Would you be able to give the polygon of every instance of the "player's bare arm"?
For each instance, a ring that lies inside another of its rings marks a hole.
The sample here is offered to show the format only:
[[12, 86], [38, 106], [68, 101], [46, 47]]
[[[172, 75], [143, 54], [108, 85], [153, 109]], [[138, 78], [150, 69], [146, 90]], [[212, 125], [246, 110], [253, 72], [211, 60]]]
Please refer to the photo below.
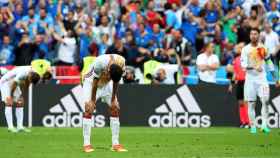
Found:
[[99, 80], [98, 78], [94, 78], [93, 81], [92, 88], [92, 92], [91, 101], [87, 103], [86, 102], [85, 109], [86, 107], [86, 112], [89, 112], [90, 114], [93, 113], [94, 109], [95, 111], [96, 105], [96, 94]]
[[12, 106], [13, 102], [13, 95], [15, 91], [17, 86], [17, 82], [14, 81], [11, 85], [11, 92], [10, 97], [6, 98], [7, 105]]

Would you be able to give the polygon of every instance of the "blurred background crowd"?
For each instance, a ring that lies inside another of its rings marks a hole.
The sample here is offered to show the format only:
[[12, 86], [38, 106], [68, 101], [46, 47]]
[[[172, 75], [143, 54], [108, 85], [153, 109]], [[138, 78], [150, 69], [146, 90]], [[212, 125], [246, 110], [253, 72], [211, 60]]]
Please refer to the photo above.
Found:
[[[84, 57], [91, 56], [98, 56], [107, 53], [115, 53], [124, 56], [131, 71], [137, 70], [143, 74], [144, 63], [152, 59], [158, 62], [185, 66], [198, 65], [208, 60], [199, 55], [206, 53], [212, 58], [210, 62], [214, 63], [217, 70], [219, 66], [230, 64], [236, 54], [238, 44], [250, 42], [249, 31], [252, 26], [261, 30], [261, 40], [268, 50], [277, 66], [280, 58], [279, 50], [280, 20], [280, 0], [160, 0], [46, 0], [0, 0], [0, 65], [29, 65], [33, 59], [47, 59], [54, 65], [80, 65]], [[158, 73], [160, 78], [160, 69]]]

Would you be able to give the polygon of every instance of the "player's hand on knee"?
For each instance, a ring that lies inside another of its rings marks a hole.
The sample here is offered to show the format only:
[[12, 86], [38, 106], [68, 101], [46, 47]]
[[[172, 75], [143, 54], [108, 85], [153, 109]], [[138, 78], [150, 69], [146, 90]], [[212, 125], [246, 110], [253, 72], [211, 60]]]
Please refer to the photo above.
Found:
[[86, 102], [85, 105], [85, 111], [88, 113], [93, 113], [94, 109], [95, 111], [96, 106], [94, 102], [90, 101], [88, 102]]
[[111, 104], [112, 109], [113, 108], [120, 109], [119, 103], [117, 99], [114, 99]]
[[17, 106], [23, 106], [24, 104], [24, 98], [22, 97], [20, 97], [17, 102], [17, 104], [16, 102]]
[[115, 106], [111, 106], [110, 109], [110, 116], [113, 117], [119, 117], [120, 115], [120, 110]]
[[6, 99], [6, 103], [8, 106], [12, 106], [13, 104], [13, 98], [11, 97], [7, 97]]

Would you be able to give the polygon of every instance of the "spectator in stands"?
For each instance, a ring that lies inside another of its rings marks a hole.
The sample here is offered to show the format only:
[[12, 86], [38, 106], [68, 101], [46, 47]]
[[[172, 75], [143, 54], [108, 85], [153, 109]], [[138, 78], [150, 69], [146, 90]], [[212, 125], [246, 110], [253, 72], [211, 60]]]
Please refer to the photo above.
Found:
[[14, 18], [13, 25], [17, 22], [17, 21], [22, 19], [24, 15], [24, 12], [27, 12], [23, 10], [23, 7], [22, 2], [18, 1], [15, 5], [15, 7], [13, 13]]
[[110, 25], [109, 21], [109, 17], [105, 15], [101, 17], [101, 24], [95, 29], [97, 30], [93, 30], [94, 32], [97, 36], [96, 35], [97, 40], [97, 44], [98, 43], [100, 44], [102, 41], [102, 36], [107, 35], [108, 35], [108, 44], [111, 45], [113, 44], [115, 35], [116, 35], [116, 30], [114, 26], [112, 25]]
[[123, 56], [126, 60], [127, 58], [127, 50], [124, 46], [124, 45], [121, 40], [121, 39], [116, 38], [115, 41], [115, 43], [109, 47], [108, 48], [106, 51], [106, 54], [117, 54]]
[[205, 7], [206, 11], [206, 13], [205, 20], [207, 24], [206, 28], [207, 34], [208, 35], [204, 37], [204, 41], [205, 43], [212, 42], [215, 34], [215, 27], [219, 19], [223, 14], [222, 15], [222, 10], [221, 6], [220, 1], [214, 1], [212, 0], [207, 2]]
[[230, 8], [227, 13], [223, 20], [224, 24], [223, 22], [223, 30], [226, 36], [229, 43], [236, 44], [237, 42], [237, 26], [236, 26], [238, 21], [237, 20], [238, 10], [234, 8]]
[[157, 48], [163, 48], [164, 38], [165, 34], [164, 33], [161, 29], [159, 25], [160, 24], [153, 24], [152, 34], [153, 46], [153, 50], [155, 50]]
[[[192, 48], [192, 52], [193, 58], [196, 58], [196, 48], [195, 48], [197, 36], [198, 36], [199, 32], [201, 32], [198, 18], [197, 18], [192, 14], [194, 13], [189, 13], [187, 14], [188, 18], [183, 21], [181, 28], [182, 29], [184, 33], [184, 37], [191, 43]], [[195, 10], [195, 7], [192, 9]]]
[[246, 0], [242, 5], [243, 10], [245, 15], [248, 17], [250, 16], [251, 12], [251, 11], [256, 9], [259, 10], [259, 8], [263, 8], [264, 10], [264, 6], [262, 0]]
[[[63, 19], [71, 20], [67, 18], [69, 18], [69, 12], [72, 12], [72, 14], [75, 8], [75, 3], [71, 0], [58, 0], [58, 12], [62, 14], [61, 15], [65, 18]], [[68, 29], [67, 26], [66, 28]]]
[[[75, 27], [77, 23], [77, 22], [74, 18], [74, 11], [70, 10], [69, 12], [68, 10], [67, 16], [68, 17], [63, 20], [63, 24], [66, 30], [72, 30], [70, 31], [75, 32]], [[64, 15], [60, 13], [59, 13], [57, 14]]]
[[221, 60], [221, 65], [227, 65], [232, 63], [234, 58], [234, 44], [231, 43], [227, 43], [225, 46], [225, 48], [222, 55]]
[[202, 9], [199, 5], [199, 0], [189, 0], [187, 5], [186, 5], [189, 10], [193, 16], [198, 17]]
[[139, 24], [139, 31], [136, 32], [136, 44], [143, 49], [146, 49], [146, 51], [152, 51], [153, 42], [152, 35], [147, 31], [144, 23], [140, 23], [142, 24]]
[[89, 49], [90, 45], [93, 41], [93, 36], [92, 27], [90, 27], [94, 24], [91, 22], [93, 22], [91, 18], [86, 18], [86, 21], [84, 21], [84, 17], [81, 17], [78, 22], [76, 26], [75, 27], [76, 33], [79, 39], [79, 49], [80, 59], [84, 59], [83, 58], [90, 55], [90, 53]]
[[153, 0], [149, 0], [147, 6], [147, 10], [145, 14], [146, 16], [147, 22], [150, 28], [151, 26], [151, 28], [156, 24], [162, 26], [164, 26], [164, 20], [162, 16], [157, 12], [154, 10], [155, 6], [155, 2]]
[[220, 25], [217, 24], [215, 27], [215, 33], [213, 42], [214, 44], [214, 54], [216, 54], [220, 60], [221, 58], [222, 60], [223, 54], [225, 52], [225, 48], [228, 42], [227, 37], [224, 33]]
[[239, 26], [237, 30], [237, 39], [238, 43], [243, 43], [248, 44], [250, 41], [249, 35], [250, 31], [250, 27], [249, 20], [248, 18], [243, 18], [241, 21]]
[[129, 65], [135, 67], [141, 67], [146, 60], [148, 60], [148, 56], [144, 54], [141, 54], [138, 47], [137, 47], [133, 33], [133, 31], [131, 30], [127, 30], [126, 32], [126, 36], [125, 41], [126, 39], [125, 47], [127, 51], [127, 65]]
[[101, 41], [102, 42], [98, 43], [99, 47], [99, 55], [101, 55], [105, 54], [107, 49], [109, 46], [109, 34], [103, 34], [99, 35], [101, 36]]
[[14, 65], [21, 66], [25, 65], [29, 65], [31, 62], [35, 57], [40, 57], [44, 55], [38, 54], [36, 54], [41, 52], [39, 51], [38, 50], [38, 45], [31, 39], [29, 37], [27, 32], [23, 32], [22, 37], [20, 41], [15, 49], [14, 54], [15, 52], [15, 60]]
[[177, 73], [179, 70], [180, 64], [164, 64], [162, 65], [161, 65], [157, 68], [156, 69], [153, 74], [152, 73], [150, 77], [148, 76], [150, 75], [146, 76], [152, 80], [152, 84], [176, 84], [177, 82]]
[[129, 66], [128, 65], [125, 69], [125, 74], [123, 78], [123, 83], [126, 84], [135, 84], [139, 82], [140, 81], [136, 79], [135, 76], [135, 69], [133, 67]]
[[273, 18], [277, 17], [280, 18], [280, 14], [279, 10], [280, 8], [277, 8], [277, 1], [275, 0], [270, 0], [270, 6], [269, 10], [270, 8], [269, 12], [266, 13], [266, 18], [269, 23], [272, 23]]
[[[154, 51], [154, 55], [153, 55], [155, 60], [158, 61], [162, 63], [169, 63], [170, 59], [170, 55], [166, 49], [159, 48]], [[173, 50], [174, 54], [175, 54], [175, 53]]]
[[[172, 43], [171, 44], [171, 50], [175, 51], [176, 53], [177, 54], [178, 54], [183, 65], [189, 65], [191, 61], [191, 44], [187, 39], [183, 37], [183, 30], [177, 30], [174, 35], [174, 39]], [[179, 62], [180, 61], [176, 61], [176, 56], [174, 60], [177, 62], [171, 62], [174, 64]]]
[[14, 61], [14, 49], [13, 45], [11, 45], [10, 37], [8, 35], [4, 35], [3, 38], [2, 43], [3, 43], [0, 48], [0, 65], [12, 65]]
[[75, 38], [74, 32], [71, 31], [73, 30], [68, 30], [67, 33], [65, 29], [63, 29], [63, 32], [65, 32], [65, 35], [63, 36], [61, 36], [54, 32], [53, 35], [54, 39], [56, 39], [59, 43], [60, 44], [58, 49], [57, 60], [56, 65], [71, 65], [75, 64], [77, 58], [75, 57], [79, 57], [77, 55], [77, 42]]
[[14, 17], [11, 10], [7, 7], [3, 7], [1, 8], [0, 9], [0, 39], [2, 39], [4, 34], [5, 34], [9, 33], [12, 26], [13, 20], [14, 22]]
[[258, 10], [258, 6], [253, 6], [250, 13], [249, 22], [250, 28], [257, 28], [261, 29], [261, 16], [259, 14]]
[[264, 30], [265, 31], [261, 32], [260, 37], [265, 46], [268, 50], [268, 53], [271, 55], [275, 56], [278, 51], [280, 47], [279, 37], [272, 29], [272, 27], [270, 23], [265, 23], [264, 26]]
[[47, 13], [49, 13], [52, 18], [55, 19], [55, 18], [57, 14], [57, 3], [55, 1], [51, 0], [47, 0], [47, 4], [46, 9], [47, 9]]
[[37, 32], [40, 34], [44, 34], [50, 31], [49, 30], [49, 29], [53, 29], [53, 25], [54, 25], [53, 19], [47, 12], [46, 8], [40, 8], [40, 10], [39, 15], [35, 15], [35, 19], [37, 24]]
[[49, 59], [50, 57], [48, 46], [47, 42], [46, 41], [47, 39], [44, 34], [37, 34], [35, 37], [35, 41], [34, 43], [37, 47], [35, 54], [33, 58], [36, 59]]
[[216, 81], [216, 71], [219, 67], [219, 60], [217, 56], [218, 55], [213, 54], [214, 50], [214, 44], [210, 42], [205, 46], [205, 51], [197, 57], [196, 63], [198, 70], [198, 75], [200, 80], [204, 82], [211, 83], [215, 83]]
[[37, 25], [35, 17], [35, 8], [34, 6], [30, 6], [28, 9], [28, 15], [24, 16], [22, 19], [23, 26], [24, 24], [26, 28], [27, 27], [28, 34], [30, 38], [30, 39], [34, 39], [35, 35], [37, 32]]
[[172, 4], [168, 3], [166, 3], [164, 7], [165, 9], [166, 23], [167, 27], [166, 29], [168, 30], [172, 28], [177, 29], [181, 28], [180, 27], [180, 25], [176, 15], [176, 13], [172, 8]]
[[279, 37], [280, 35], [280, 19], [279, 21], [280, 18], [276, 17], [275, 16], [272, 20], [272, 25], [273, 29], [278, 35]]

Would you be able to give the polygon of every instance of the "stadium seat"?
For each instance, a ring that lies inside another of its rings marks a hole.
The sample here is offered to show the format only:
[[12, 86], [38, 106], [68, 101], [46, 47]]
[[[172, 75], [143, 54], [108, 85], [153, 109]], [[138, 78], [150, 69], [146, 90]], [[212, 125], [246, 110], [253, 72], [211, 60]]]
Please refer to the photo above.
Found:
[[223, 66], [219, 68], [216, 73], [216, 83], [221, 85], [225, 85], [229, 84], [229, 81], [226, 76], [227, 76], [226, 68], [227, 67]]
[[184, 81], [185, 81], [186, 84], [190, 85], [194, 85], [198, 84], [199, 81], [196, 68], [195, 66], [190, 66], [188, 67], [189, 73], [189, 75], [185, 77]]

